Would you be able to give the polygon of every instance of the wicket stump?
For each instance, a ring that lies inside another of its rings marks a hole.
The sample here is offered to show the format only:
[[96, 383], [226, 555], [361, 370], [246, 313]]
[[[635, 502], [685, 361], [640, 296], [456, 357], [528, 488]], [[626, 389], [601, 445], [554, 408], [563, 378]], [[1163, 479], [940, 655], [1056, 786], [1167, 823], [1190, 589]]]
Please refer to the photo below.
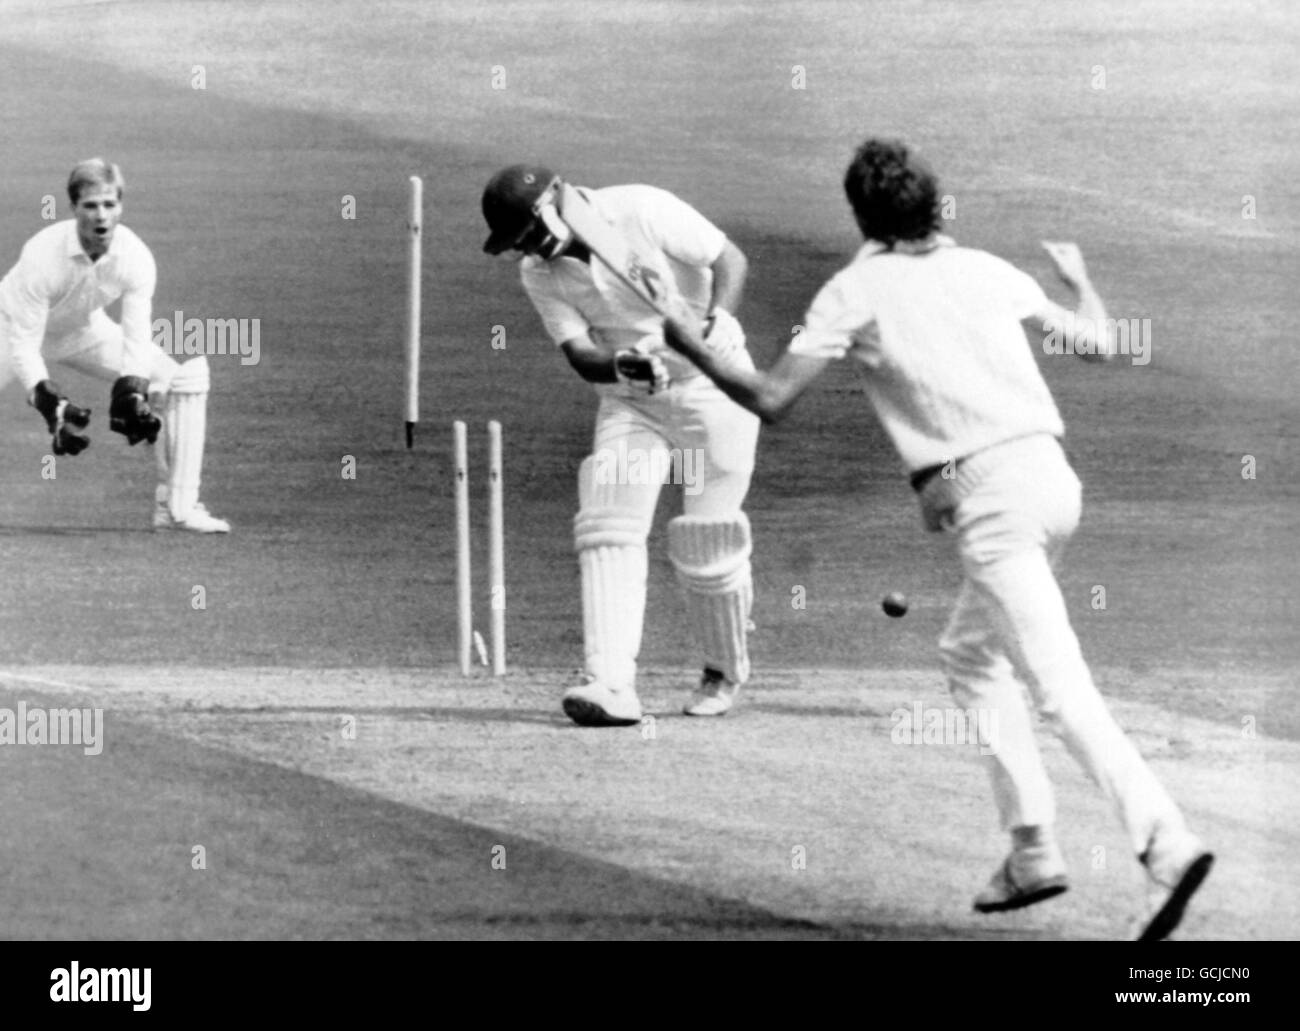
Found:
[[406, 381], [405, 428], [406, 448], [413, 448], [415, 427], [419, 418], [420, 337], [421, 325], [422, 200], [422, 178], [410, 175], [410, 207], [407, 228], [408, 250], [407, 301], [407, 314], [405, 348], [405, 375]]
[[[506, 672], [505, 647], [504, 506], [503, 490], [502, 431], [500, 422], [494, 420], [488, 423], [489, 444], [488, 477], [489, 488], [488, 569], [490, 592], [491, 662], [493, 675], [500, 676]], [[453, 425], [455, 495], [456, 501], [458, 648], [459, 665], [463, 675], [469, 675], [472, 664], [474, 630], [473, 623], [469, 472], [466, 423], [457, 420]]]

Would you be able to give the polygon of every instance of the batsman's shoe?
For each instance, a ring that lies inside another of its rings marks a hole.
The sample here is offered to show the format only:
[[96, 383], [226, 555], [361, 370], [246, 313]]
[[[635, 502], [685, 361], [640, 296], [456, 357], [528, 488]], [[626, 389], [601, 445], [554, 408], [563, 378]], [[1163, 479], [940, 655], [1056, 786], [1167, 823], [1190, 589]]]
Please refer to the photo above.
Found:
[[200, 533], [229, 533], [231, 528], [229, 522], [211, 515], [202, 503], [195, 503], [183, 519], [174, 519], [166, 502], [155, 504], [153, 520], [154, 530], [165, 530], [170, 529]]
[[1153, 834], [1147, 849], [1138, 857], [1148, 872], [1151, 884], [1148, 911], [1137, 941], [1156, 941], [1166, 939], [1181, 922], [1188, 902], [1206, 878], [1214, 862], [1214, 857], [1195, 836], [1185, 830], [1171, 831], [1158, 827]]
[[720, 716], [726, 714], [733, 706], [741, 685], [730, 681], [718, 670], [705, 668], [698, 687], [693, 691], [691, 699], [683, 708], [684, 714], [691, 716]]
[[642, 709], [635, 691], [630, 687], [618, 689], [593, 679], [585, 683], [569, 688], [563, 696], [562, 705], [564, 713], [578, 725], [598, 727], [605, 726], [623, 726], [639, 724], [642, 718]]
[[974, 909], [981, 913], [993, 913], [1019, 909], [1061, 894], [1068, 890], [1068, 877], [1063, 857], [1054, 843], [1014, 849], [986, 886], [974, 899]]

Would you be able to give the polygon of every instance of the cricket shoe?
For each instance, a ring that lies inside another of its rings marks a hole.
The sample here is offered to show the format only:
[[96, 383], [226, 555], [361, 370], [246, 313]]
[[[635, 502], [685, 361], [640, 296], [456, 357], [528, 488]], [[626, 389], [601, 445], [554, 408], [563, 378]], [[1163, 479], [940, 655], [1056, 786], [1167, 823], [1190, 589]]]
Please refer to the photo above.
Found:
[[1137, 941], [1156, 941], [1166, 939], [1181, 922], [1188, 902], [1206, 878], [1214, 862], [1214, 857], [1193, 834], [1185, 830], [1168, 830], [1158, 826], [1152, 835], [1147, 848], [1139, 857], [1150, 878], [1149, 911]]
[[721, 716], [727, 713], [733, 706], [741, 685], [728, 680], [721, 671], [705, 667], [699, 685], [693, 692], [690, 700], [683, 708], [683, 713], [690, 716]]
[[167, 502], [156, 502], [153, 517], [153, 526], [155, 530], [163, 530], [172, 529], [200, 533], [229, 533], [231, 528], [227, 521], [210, 515], [202, 503], [195, 503], [182, 519], [173, 518]]
[[993, 876], [988, 884], [974, 899], [974, 909], [981, 913], [993, 913], [1019, 909], [1064, 893], [1068, 890], [1068, 878], [1065, 863], [1058, 846], [1053, 842], [1042, 844], [1015, 848]]
[[586, 682], [570, 688], [563, 694], [562, 707], [566, 715], [578, 725], [595, 727], [610, 726], [624, 726], [638, 724], [642, 721], [642, 709], [634, 689], [630, 687], [616, 689], [594, 678], [589, 678]]

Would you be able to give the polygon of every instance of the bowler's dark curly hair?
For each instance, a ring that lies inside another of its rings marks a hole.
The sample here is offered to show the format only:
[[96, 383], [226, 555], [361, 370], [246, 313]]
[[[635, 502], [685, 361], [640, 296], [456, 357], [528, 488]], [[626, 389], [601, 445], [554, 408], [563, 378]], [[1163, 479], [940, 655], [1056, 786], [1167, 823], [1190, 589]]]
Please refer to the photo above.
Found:
[[922, 239], [939, 228], [940, 220], [936, 179], [927, 165], [900, 141], [873, 139], [865, 141], [857, 150], [845, 174], [844, 188], [859, 225], [865, 237], [887, 244], [900, 240]]

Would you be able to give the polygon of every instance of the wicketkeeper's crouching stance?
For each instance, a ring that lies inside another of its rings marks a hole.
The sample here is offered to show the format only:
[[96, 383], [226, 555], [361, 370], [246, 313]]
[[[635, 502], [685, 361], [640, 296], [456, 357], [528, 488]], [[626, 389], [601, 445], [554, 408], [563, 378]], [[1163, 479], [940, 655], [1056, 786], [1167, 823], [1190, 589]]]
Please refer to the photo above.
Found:
[[[74, 167], [67, 186], [76, 218], [54, 224], [29, 239], [18, 262], [0, 283], [0, 389], [16, 374], [26, 391], [29, 403], [46, 419], [55, 455], [77, 455], [89, 445], [90, 411], [70, 402], [49, 375], [47, 360], [111, 382], [109, 427], [131, 443], [155, 443], [159, 474], [152, 525], [203, 533], [228, 533], [230, 524], [209, 514], [199, 500], [210, 376], [205, 356], [179, 363], [151, 342], [151, 309], [157, 269], [149, 249], [136, 234], [121, 224], [123, 182], [119, 167], [94, 158]], [[121, 325], [110, 319], [103, 309], [121, 298]]]

